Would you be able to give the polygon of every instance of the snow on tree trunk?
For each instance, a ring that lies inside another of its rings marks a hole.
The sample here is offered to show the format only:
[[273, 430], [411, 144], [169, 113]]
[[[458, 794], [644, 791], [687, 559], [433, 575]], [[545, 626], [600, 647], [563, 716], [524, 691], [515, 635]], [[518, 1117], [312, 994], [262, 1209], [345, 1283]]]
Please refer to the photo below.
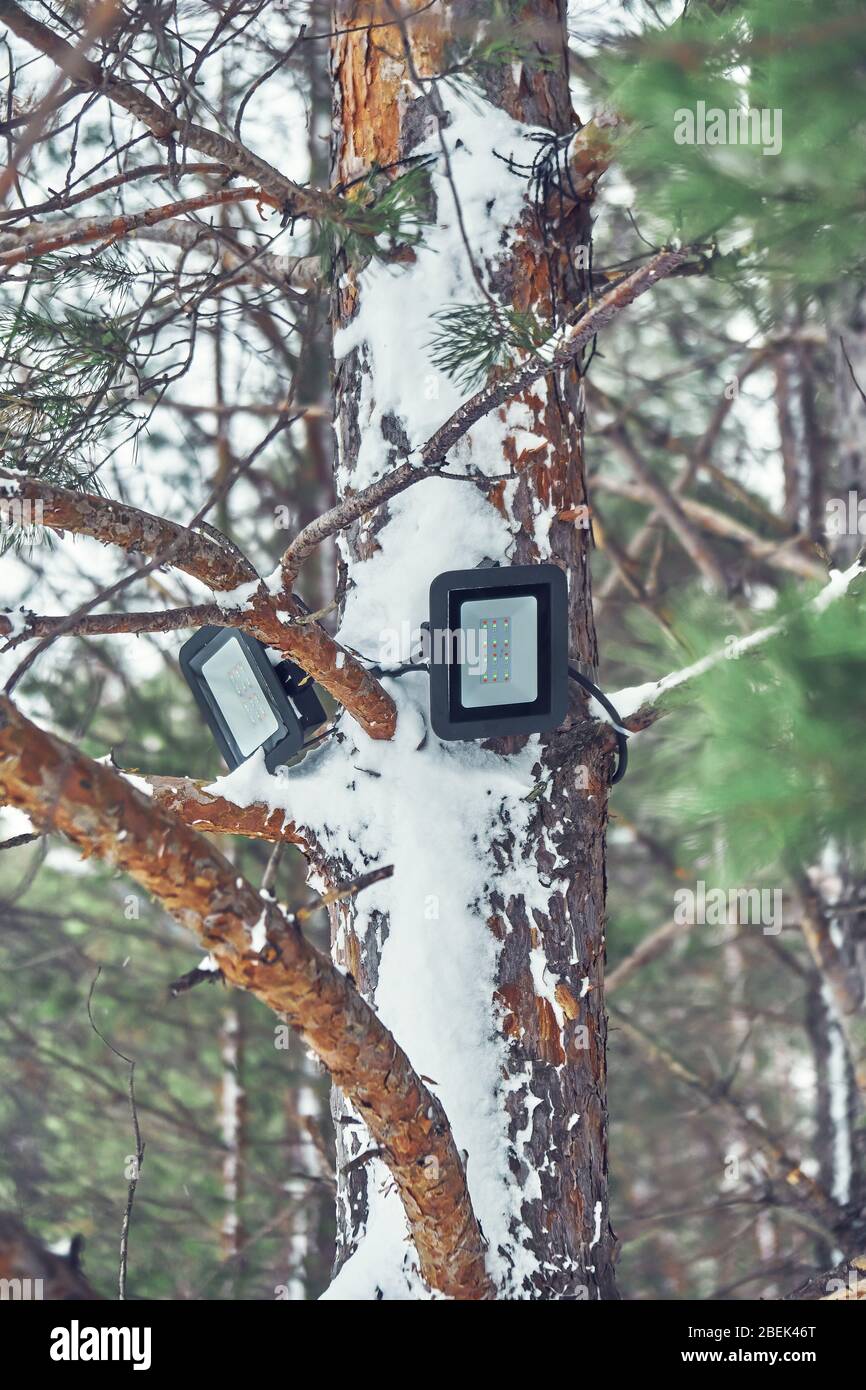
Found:
[[[394, 876], [335, 913], [334, 951], [441, 1097], [465, 1161], [471, 1197], [489, 1246], [488, 1267], [502, 1296], [614, 1298], [614, 1237], [608, 1222], [603, 972], [605, 891], [604, 838], [610, 756], [577, 706], [564, 731], [492, 744], [440, 744], [428, 727], [428, 681], [424, 674], [384, 680], [399, 709], [395, 739], [375, 743], [344, 718], [339, 739], [295, 785], [294, 809], [309, 819], [328, 854], [328, 878], [346, 882], [373, 864], [394, 864]], [[482, 75], [484, 90], [423, 80], [442, 70], [453, 34], [465, 49], [478, 22], [469, 4], [440, 5], [405, 24], [415, 72], [411, 73], [398, 27], [363, 27], [393, 17], [387, 5], [337, 3], [332, 54], [335, 178], [346, 183], [413, 155], [431, 155], [434, 219], [415, 251], [356, 270], [344, 263], [334, 306], [339, 495], [358, 490], [401, 460], [457, 407], [463, 395], [429, 360], [434, 310], [483, 300], [477, 279], [502, 302], [556, 323], [579, 302], [583, 282], [581, 248], [590, 234], [587, 209], [568, 197], [565, 176], [537, 187], [525, 168], [542, 149], [561, 167], [574, 122], [564, 71], [564, 6], [539, 0], [527, 7], [537, 65], [490, 66]], [[407, 659], [426, 613], [430, 581], [440, 572], [489, 560], [506, 564], [553, 560], [569, 575], [571, 656], [593, 668], [596, 656], [590, 588], [577, 378], [542, 381], [473, 429], [449, 459], [448, 472], [486, 474], [492, 484], [434, 478], [418, 484], [353, 527], [341, 545], [349, 585], [340, 639], [377, 661]], [[337, 1095], [339, 1274], [327, 1297], [421, 1297], [400, 1202], [360, 1120]]]

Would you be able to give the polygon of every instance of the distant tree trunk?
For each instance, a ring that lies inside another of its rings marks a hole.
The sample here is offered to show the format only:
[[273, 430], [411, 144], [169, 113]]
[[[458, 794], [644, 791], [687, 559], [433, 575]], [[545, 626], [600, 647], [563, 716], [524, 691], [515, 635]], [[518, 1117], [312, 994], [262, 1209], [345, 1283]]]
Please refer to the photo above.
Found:
[[222, 1179], [223, 1211], [221, 1226], [221, 1252], [227, 1274], [223, 1282], [225, 1298], [236, 1296], [243, 1239], [240, 1211], [243, 1176], [246, 1101], [241, 1079], [243, 1048], [242, 1019], [238, 1008], [231, 1006], [224, 1010], [220, 1034], [220, 1052], [222, 1067], [220, 1110], [221, 1137], [223, 1144]]
[[[839, 1048], [848, 1023], [848, 1060], [837, 1065], [837, 1112], [843, 1114], [842, 1092], [847, 1089], [847, 1114], [848, 1156], [843, 1161], [844, 1175], [836, 1181], [854, 1207], [862, 1208], [866, 1195], [866, 1130], [863, 1123], [866, 1110], [866, 1028], [861, 1017], [866, 999], [866, 933], [863, 926], [862, 904], [866, 901], [866, 881], [857, 866], [862, 854], [860, 844], [829, 844], [822, 867], [826, 886], [824, 893], [829, 938], [838, 958], [839, 979], [845, 988], [833, 991], [827, 982], [824, 993], [830, 1019], [835, 1020]], [[834, 495], [847, 501], [852, 490], [859, 504], [866, 496], [866, 287], [853, 282], [844, 287], [842, 301], [830, 315], [828, 330], [835, 380], [835, 420], [837, 453]], [[830, 548], [835, 564], [842, 568], [850, 567], [866, 540], [858, 528], [849, 528], [848, 533], [830, 538]], [[851, 1007], [843, 1011], [838, 1000], [843, 992]], [[859, 1236], [862, 1240], [862, 1216]]]
[[784, 482], [784, 518], [793, 529], [799, 529], [801, 520], [802, 482], [800, 471], [800, 452], [792, 406], [795, 385], [792, 353], [781, 351], [775, 359], [775, 394]]
[[[842, 496], [847, 500], [849, 490], [854, 490], [860, 500], [866, 497], [866, 401], [863, 394], [866, 390], [866, 288], [852, 286], [847, 293], [845, 304], [835, 307], [828, 324], [828, 337], [833, 363], [836, 388], [835, 408], [837, 457], [837, 475], [835, 480]], [[833, 539], [834, 553], [840, 562], [852, 562], [864, 539], [858, 532], [853, 531]]]
[[310, 1266], [319, 1218], [319, 1204], [314, 1183], [321, 1173], [321, 1161], [308, 1126], [310, 1120], [316, 1120], [320, 1112], [320, 1101], [312, 1082], [311, 1065], [300, 1045], [295, 1042], [294, 1050], [299, 1072], [296, 1083], [287, 1090], [285, 1101], [289, 1135], [291, 1172], [286, 1183], [286, 1190], [292, 1202], [287, 1255], [288, 1276], [286, 1297], [292, 1301], [304, 1301], [308, 1296]]
[[[439, 872], [400, 834], [401, 819], [417, 824], [412, 799], [423, 797], [432, 732], [408, 727], [417, 747], [417, 782], [394, 784], [393, 824], [373, 824], [358, 838], [356, 862], [332, 864], [334, 877], [358, 873], [372, 857], [395, 864], [395, 885], [416, 874], [412, 911], [373, 912], [343, 905], [335, 920], [335, 954], [378, 1005], [382, 970], [414, 953], [425, 968], [402, 982], [421, 1037], [435, 1039], [437, 1018], [444, 1036], [412, 1061], [435, 1081], [466, 1160], [470, 1192], [487, 1239], [491, 1272], [502, 1297], [615, 1298], [613, 1233], [608, 1221], [604, 1003], [605, 835], [610, 748], [592, 735], [577, 701], [567, 727], [541, 739], [529, 770], [525, 738], [491, 744], [492, 757], [467, 760], [453, 817], [462, 828], [461, 843], [440, 819], [426, 831], [444, 845]], [[342, 552], [349, 588], [350, 641], [359, 624], [358, 606], [419, 624], [426, 612], [407, 612], [400, 571], [373, 563], [382, 544], [399, 561], [423, 549], [424, 585], [443, 570], [489, 558], [506, 564], [553, 560], [569, 577], [570, 654], [591, 672], [597, 660], [589, 577], [589, 532], [580, 522], [585, 493], [577, 374], [564, 381], [548, 378], [479, 426], [449, 460], [450, 472], [469, 463], [490, 475], [514, 475], [479, 490], [471, 482], [426, 481], [350, 531]], [[509, 247], [479, 262], [472, 214], [464, 220], [484, 291], [550, 325], [562, 320], [587, 292], [580, 249], [590, 240], [588, 206], [572, 195], [564, 169], [570, 133], [576, 128], [566, 75], [565, 0], [535, 0], [521, 7], [527, 59], [481, 68], [483, 92], [467, 99], [490, 110], [489, 134], [476, 122], [471, 128], [478, 180], [489, 180], [489, 210], [498, 217], [501, 184], [513, 177], [495, 154], [530, 162], [543, 147], [526, 139], [513, 150], [503, 145], [501, 113], [547, 131], [548, 181], [524, 184], [524, 207]], [[425, 275], [440, 276], [444, 296], [463, 280], [463, 300], [483, 302], [459, 228], [436, 137], [437, 121], [452, 146], [453, 108], [464, 100], [444, 83], [423, 84], [479, 35], [479, 6], [454, 0], [407, 21], [404, 31], [423, 92], [414, 80], [397, 28], [365, 26], [394, 17], [389, 4], [344, 0], [336, 5], [333, 48], [335, 181], [348, 182], [410, 156], [424, 141], [437, 157], [435, 226], [450, 230], [449, 251], [425, 261]], [[371, 449], [380, 473], [420, 442], [411, 425], [420, 393], [444, 397], [452, 387], [434, 372], [414, 380], [402, 363], [405, 344], [428, 341], [431, 306], [403, 265], [389, 273], [406, 277], [399, 325], [366, 320], [364, 333], [344, 356], [338, 338], [336, 384], [339, 494], [369, 481]], [[363, 1159], [364, 1129], [337, 1095], [335, 1109], [340, 1174], [338, 1264], [342, 1264], [382, 1220], [383, 1170]], [[355, 332], [365, 304], [365, 279], [344, 263], [334, 310], [335, 328]], [[454, 977], [449, 943], [474, 942], [488, 973], [474, 982]], [[421, 677], [393, 682], [405, 728], [427, 698]], [[491, 1078], [474, 1067], [478, 1039], [498, 1058]], [[467, 1039], [459, 1087], [451, 1070], [455, 1034]], [[500, 790], [512, 767], [526, 777], [523, 796]], [[358, 748], [358, 794], [365, 796], [364, 749]], [[483, 803], [495, 815], [488, 826], [475, 819]], [[455, 173], [462, 199], [472, 196], [472, 185]], [[387, 749], [375, 776], [389, 777]], [[458, 901], [459, 883], [475, 885]]]
[[[815, 1077], [815, 1103], [812, 1147], [819, 1166], [818, 1178], [824, 1190], [836, 1197], [844, 1195], [843, 1180], [851, 1161], [849, 1121], [850, 1098], [847, 1074], [842, 1077], [843, 1085], [840, 1098], [838, 1067], [838, 1055], [841, 1048], [844, 1057], [844, 1041], [826, 1001], [823, 984], [817, 976], [808, 989], [805, 1002], [806, 1028], [811, 1046]], [[833, 1249], [823, 1233], [815, 1237], [815, 1265], [825, 1269], [832, 1263]]]

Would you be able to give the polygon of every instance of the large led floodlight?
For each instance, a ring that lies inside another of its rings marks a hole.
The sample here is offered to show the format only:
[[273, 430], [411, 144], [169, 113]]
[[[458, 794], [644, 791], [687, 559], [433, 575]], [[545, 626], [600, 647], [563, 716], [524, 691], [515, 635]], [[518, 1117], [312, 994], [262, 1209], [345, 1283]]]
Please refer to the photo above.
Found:
[[262, 643], [237, 629], [209, 626], [201, 629], [183, 645], [179, 654], [180, 667], [229, 768], [234, 769], [260, 748], [264, 749], [266, 769], [271, 773], [303, 749], [305, 731], [322, 723], [327, 717], [309, 677], [288, 659], [273, 666]]
[[564, 572], [552, 564], [530, 566], [492, 567], [448, 572], [435, 578], [430, 589], [430, 624], [431, 722], [436, 735], [445, 740], [467, 740], [546, 731], [564, 722], [568, 707], [568, 657], [567, 584]]

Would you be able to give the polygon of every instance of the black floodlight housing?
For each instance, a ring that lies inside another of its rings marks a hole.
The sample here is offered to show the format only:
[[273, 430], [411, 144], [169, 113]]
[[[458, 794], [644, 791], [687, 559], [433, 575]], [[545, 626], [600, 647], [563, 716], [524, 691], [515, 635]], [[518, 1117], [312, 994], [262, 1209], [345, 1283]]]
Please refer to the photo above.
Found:
[[564, 722], [568, 707], [568, 645], [567, 584], [564, 572], [552, 564], [530, 566], [490, 567], [448, 572], [437, 577], [431, 584], [429, 646], [431, 682], [431, 720], [434, 731], [442, 740], [467, 740], [546, 731]]
[[272, 772], [295, 756], [303, 748], [306, 731], [323, 723], [327, 717], [309, 676], [288, 659], [273, 666], [262, 643], [237, 629], [207, 626], [198, 631], [182, 647], [179, 654], [180, 667], [228, 766], [232, 770], [262, 747], [267, 771]]

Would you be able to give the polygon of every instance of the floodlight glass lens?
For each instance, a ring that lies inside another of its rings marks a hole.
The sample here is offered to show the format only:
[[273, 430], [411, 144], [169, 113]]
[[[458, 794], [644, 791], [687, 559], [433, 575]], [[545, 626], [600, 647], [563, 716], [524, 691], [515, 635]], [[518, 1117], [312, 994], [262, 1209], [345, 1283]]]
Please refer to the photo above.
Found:
[[522, 596], [462, 601], [460, 609], [460, 698], [464, 709], [534, 702], [538, 695], [538, 605], [535, 596]]
[[201, 665], [201, 673], [211, 691], [243, 757], [247, 757], [282, 727], [264, 697], [257, 677], [236, 637], [231, 637]]

